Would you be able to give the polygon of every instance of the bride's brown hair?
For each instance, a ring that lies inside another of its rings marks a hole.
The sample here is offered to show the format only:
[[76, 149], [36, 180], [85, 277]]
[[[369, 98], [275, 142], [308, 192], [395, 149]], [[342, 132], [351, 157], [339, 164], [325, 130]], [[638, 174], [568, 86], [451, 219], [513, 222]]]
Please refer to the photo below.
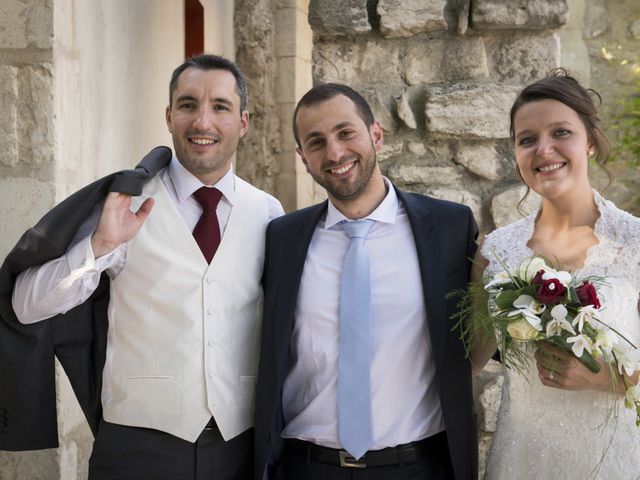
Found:
[[[510, 138], [515, 143], [514, 119], [516, 112], [524, 105], [528, 103], [547, 99], [559, 101], [573, 110], [577, 113], [585, 127], [589, 141], [595, 149], [595, 161], [608, 177], [608, 181], [603, 191], [607, 190], [614, 178], [612, 173], [606, 165], [610, 151], [610, 144], [606, 136], [600, 127], [600, 119], [597, 108], [602, 102], [601, 96], [593, 89], [585, 88], [564, 68], [556, 68], [546, 77], [524, 88], [519, 94], [511, 108], [510, 115]], [[530, 192], [528, 185], [527, 190], [517, 207], [519, 212], [522, 204]], [[516, 166], [517, 173], [522, 180], [522, 175]]]

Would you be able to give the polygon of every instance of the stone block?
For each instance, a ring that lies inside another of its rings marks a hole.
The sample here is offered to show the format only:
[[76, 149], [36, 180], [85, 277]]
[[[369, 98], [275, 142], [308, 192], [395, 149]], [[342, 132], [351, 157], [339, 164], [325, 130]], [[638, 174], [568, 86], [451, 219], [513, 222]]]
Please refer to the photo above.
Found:
[[540, 200], [539, 195], [532, 191], [530, 191], [524, 202], [520, 206], [520, 211], [518, 211], [518, 206], [527, 189], [526, 185], [518, 185], [496, 195], [492, 198], [490, 208], [492, 217], [496, 228], [510, 224], [520, 219], [534, 211], [538, 208]]
[[[482, 204], [481, 198], [465, 189], [459, 184], [458, 188], [442, 187], [429, 188], [427, 191], [429, 195], [439, 199], [446, 200], [466, 205], [471, 209], [478, 225], [481, 231], [483, 229]], [[457, 185], [452, 185], [450, 186], [454, 187]]]
[[379, 0], [377, 6], [377, 12], [380, 17], [380, 29], [383, 35], [388, 38], [399, 37], [409, 37], [417, 33], [422, 32], [442, 31], [447, 29], [447, 24], [445, 18], [445, 9], [447, 2], [446, 0]]
[[384, 144], [379, 152], [377, 152], [377, 158], [380, 162], [384, 162], [390, 158], [397, 156], [401, 154], [403, 150], [403, 143], [396, 143]]
[[23, 67], [19, 75], [19, 93], [20, 91], [18, 122], [17, 129], [21, 136], [20, 155], [20, 164], [30, 164], [35, 166], [52, 165], [54, 157], [54, 116], [53, 93], [53, 75], [49, 63], [44, 65]]
[[566, 0], [473, 0], [471, 7], [471, 25], [476, 30], [512, 29], [516, 28], [523, 29], [542, 29], [559, 28], [567, 23], [569, 9]]
[[487, 79], [489, 75], [487, 56], [483, 39], [479, 37], [458, 37], [454, 40], [442, 39], [422, 39], [412, 42], [408, 45], [404, 63], [404, 75], [406, 82], [410, 85], [448, 81], [479, 80]]
[[55, 188], [52, 182], [42, 182], [29, 178], [16, 178], [6, 177], [0, 179], [0, 218], [12, 220], [0, 222], [0, 258], [4, 258], [23, 232], [28, 228], [34, 225], [41, 216], [55, 204]]
[[311, 0], [309, 4], [309, 23], [315, 34], [324, 37], [348, 36], [367, 33], [371, 31], [371, 26], [368, 19], [367, 0]]
[[489, 66], [492, 77], [503, 83], [526, 84], [545, 76], [554, 68], [560, 65], [561, 52], [559, 35], [553, 31], [539, 34], [525, 34], [519, 33], [515, 35], [497, 36], [487, 40], [487, 55], [489, 59]]
[[411, 165], [397, 163], [389, 168], [388, 175], [392, 181], [406, 185], [421, 185], [430, 187], [438, 185], [441, 186], [447, 186], [460, 185], [462, 178], [461, 171], [455, 167], [450, 167]]
[[25, 0], [19, 1], [3, 0], [0, 12], [0, 45], [4, 48], [22, 49], [32, 47], [43, 49], [51, 48], [53, 39], [53, 15], [52, 0]]
[[399, 41], [387, 41], [369, 40], [362, 45], [359, 59], [356, 57], [351, 60], [359, 66], [359, 78], [357, 83], [362, 85], [369, 86], [372, 84], [380, 84], [388, 89], [395, 85], [398, 89], [403, 86], [401, 79], [401, 60], [402, 54]]
[[425, 106], [425, 110], [428, 135], [480, 139], [496, 139], [509, 137], [508, 125], [509, 113], [512, 104], [521, 88], [508, 86], [459, 84], [448, 86], [435, 86], [427, 88], [427, 98]]
[[19, 155], [19, 140], [17, 128], [18, 111], [17, 107], [18, 97], [18, 68], [7, 65], [0, 65], [0, 113], [0, 144], [2, 147], [0, 150], [0, 163], [9, 166], [13, 166], [18, 163]]
[[510, 159], [505, 159], [503, 154], [498, 150], [495, 142], [475, 142], [473, 143], [464, 143], [459, 146], [456, 157], [456, 161], [464, 166], [471, 172], [480, 177], [488, 180], [495, 181], [511, 177], [515, 168], [506, 168], [505, 163], [510, 162]]
[[358, 65], [354, 59], [359, 59], [360, 53], [360, 47], [353, 43], [322, 42], [314, 44], [312, 65], [314, 82], [318, 83], [329, 82], [337, 82], [352, 85], [358, 81], [359, 77]]
[[395, 97], [396, 107], [397, 112], [398, 116], [403, 123], [410, 129], [415, 130], [417, 127], [417, 123], [409, 102], [409, 100], [406, 92], [404, 92], [400, 95]]
[[479, 402], [483, 409], [484, 417], [484, 424], [482, 427], [482, 432], [496, 432], [497, 415], [500, 404], [502, 388], [504, 380], [503, 375], [497, 375], [494, 379], [486, 384], [483, 392], [479, 396]]
[[392, 98], [385, 98], [384, 94], [375, 89], [369, 88], [359, 89], [359, 93], [364, 97], [369, 104], [373, 113], [375, 119], [379, 121], [384, 131], [390, 133], [395, 133], [398, 128], [397, 122], [391, 112], [391, 104]]

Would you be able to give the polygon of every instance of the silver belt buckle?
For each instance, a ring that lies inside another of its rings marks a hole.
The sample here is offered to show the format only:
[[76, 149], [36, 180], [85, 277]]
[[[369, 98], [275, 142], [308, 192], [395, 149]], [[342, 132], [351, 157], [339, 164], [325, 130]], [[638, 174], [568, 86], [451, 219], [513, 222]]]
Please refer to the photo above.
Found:
[[350, 468], [366, 468], [366, 463], [363, 461], [359, 461], [350, 456], [347, 451], [343, 450], [339, 451], [340, 466]]

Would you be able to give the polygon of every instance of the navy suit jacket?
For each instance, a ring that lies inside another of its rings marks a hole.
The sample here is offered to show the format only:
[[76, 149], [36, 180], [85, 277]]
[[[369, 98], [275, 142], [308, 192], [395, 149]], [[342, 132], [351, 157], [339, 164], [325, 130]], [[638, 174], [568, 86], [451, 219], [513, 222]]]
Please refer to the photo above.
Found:
[[[476, 248], [477, 226], [469, 207], [412, 193], [395, 190], [407, 213], [416, 245], [422, 280], [428, 324], [436, 369], [435, 380], [438, 384], [442, 408], [455, 475], [459, 479], [477, 480], [477, 437], [473, 409], [471, 372], [459, 329], [452, 330], [454, 323], [449, 317], [455, 312], [457, 299], [446, 297], [447, 292], [468, 287], [472, 259]], [[266, 465], [270, 479], [282, 455], [284, 444], [280, 435], [283, 429], [282, 402], [282, 387], [290, 366], [289, 346], [300, 282], [309, 246], [317, 224], [328, 208], [326, 202], [275, 219], [268, 225], [263, 283], [264, 291], [264, 313], [260, 363], [256, 397], [256, 460], [255, 479], [261, 480]]]

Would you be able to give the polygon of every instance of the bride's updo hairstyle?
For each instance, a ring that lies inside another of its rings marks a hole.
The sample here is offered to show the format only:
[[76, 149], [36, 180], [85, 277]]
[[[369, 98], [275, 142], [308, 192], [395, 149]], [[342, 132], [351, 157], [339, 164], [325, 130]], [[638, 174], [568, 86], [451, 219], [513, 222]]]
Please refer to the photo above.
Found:
[[[608, 178], [607, 184], [603, 190], [607, 189], [613, 180], [613, 175], [606, 165], [609, 157], [610, 149], [609, 141], [600, 127], [600, 120], [597, 108], [603, 102], [600, 96], [595, 90], [585, 88], [564, 68], [558, 68], [551, 71], [548, 76], [524, 88], [517, 97], [510, 111], [510, 138], [515, 143], [515, 136], [514, 117], [518, 110], [527, 103], [549, 99], [561, 102], [576, 112], [582, 121], [587, 133], [589, 141], [593, 146], [595, 151], [595, 160], [599, 167], [604, 171]], [[522, 204], [529, 192], [529, 187], [526, 193], [518, 206]], [[518, 168], [518, 175], [522, 178]]]

